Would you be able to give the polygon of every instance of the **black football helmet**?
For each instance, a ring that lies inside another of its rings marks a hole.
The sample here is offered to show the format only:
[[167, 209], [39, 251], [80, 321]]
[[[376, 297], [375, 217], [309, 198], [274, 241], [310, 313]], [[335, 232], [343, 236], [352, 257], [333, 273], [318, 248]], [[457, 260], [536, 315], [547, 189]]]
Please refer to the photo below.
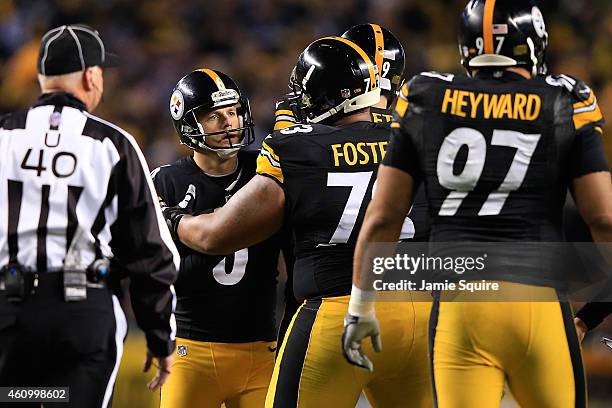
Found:
[[542, 13], [533, 0], [510, 0], [506, 1], [484, 0], [470, 0], [461, 15], [459, 35], [459, 50], [462, 58], [461, 63], [470, 74], [472, 69], [487, 67], [504, 67], [515, 66], [527, 68], [534, 76], [546, 74], [545, 52], [548, 42], [548, 37]]
[[354, 111], [376, 105], [380, 100], [379, 76], [377, 68], [363, 50], [350, 40], [340, 37], [326, 37], [317, 40], [310, 44], [301, 54], [296, 65], [294, 78], [292, 82], [294, 94], [298, 96], [295, 111], [298, 122], [303, 123], [332, 123], [340, 117]]
[[[181, 78], [175, 87], [170, 100], [170, 111], [174, 126], [178, 134], [181, 143], [193, 149], [204, 149], [216, 152], [222, 158], [231, 157], [242, 147], [254, 142], [254, 129], [249, 102], [233, 80], [222, 72], [205, 68], [194, 71]], [[205, 133], [203, 127], [196, 118], [201, 111], [209, 111], [237, 104], [237, 110], [240, 120], [240, 128], [230, 129], [212, 133]], [[226, 147], [222, 148], [209, 146], [206, 141], [207, 136], [234, 133], [241, 132], [242, 136], [239, 143]]]
[[361, 24], [352, 27], [341, 36], [350, 40], [362, 48], [376, 65], [379, 70], [381, 94], [386, 97], [390, 103], [396, 95], [401, 86], [405, 65], [405, 55], [403, 47], [397, 38], [388, 29], [376, 24]]

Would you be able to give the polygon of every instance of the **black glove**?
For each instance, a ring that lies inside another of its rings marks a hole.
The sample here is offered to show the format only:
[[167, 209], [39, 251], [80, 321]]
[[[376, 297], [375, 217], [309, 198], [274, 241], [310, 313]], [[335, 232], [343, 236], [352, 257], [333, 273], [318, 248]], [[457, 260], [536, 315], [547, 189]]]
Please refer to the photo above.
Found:
[[192, 208], [194, 204], [196, 191], [194, 185], [190, 184], [183, 200], [177, 206], [167, 206], [164, 201], [160, 202], [161, 210], [171, 234], [172, 238], [175, 242], [180, 243], [180, 239], [178, 235], [178, 226], [183, 216], [192, 212]]

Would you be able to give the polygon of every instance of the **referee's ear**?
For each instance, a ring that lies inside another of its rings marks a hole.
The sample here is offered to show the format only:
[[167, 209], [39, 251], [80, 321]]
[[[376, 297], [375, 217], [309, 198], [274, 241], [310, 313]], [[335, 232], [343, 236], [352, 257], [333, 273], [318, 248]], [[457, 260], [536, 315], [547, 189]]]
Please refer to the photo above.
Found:
[[91, 66], [93, 67], [88, 67], [83, 71], [82, 80], [82, 87], [86, 94], [85, 103], [89, 112], [92, 112], [98, 105], [102, 97], [103, 91], [103, 71], [101, 67], [97, 66]]
[[94, 77], [94, 67], [87, 67], [86, 69], [81, 72], [83, 72], [82, 79], [82, 84], [83, 88], [86, 92], [90, 92], [95, 90]]

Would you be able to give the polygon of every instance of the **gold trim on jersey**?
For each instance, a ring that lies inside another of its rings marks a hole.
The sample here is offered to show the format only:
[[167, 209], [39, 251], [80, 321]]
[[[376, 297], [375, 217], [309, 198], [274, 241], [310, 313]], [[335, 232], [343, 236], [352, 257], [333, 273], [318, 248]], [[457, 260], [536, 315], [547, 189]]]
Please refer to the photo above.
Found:
[[591, 91], [587, 100], [585, 101], [577, 102], [573, 104], [573, 106], [574, 110], [578, 110], [589, 107], [597, 103], [596, 97], [595, 96], [593, 92]]
[[378, 84], [376, 80], [376, 73], [374, 70], [374, 65], [368, 56], [363, 50], [363, 49], [351, 41], [341, 37], [328, 36], [321, 39], [329, 39], [339, 41], [344, 43], [355, 49], [362, 58], [368, 65], [368, 69], [370, 76], [370, 87], [369, 91], [372, 91], [378, 88]]
[[574, 113], [573, 118], [573, 122], [576, 130], [578, 130], [584, 126], [590, 123], [595, 123], [601, 121], [603, 118], [602, 114], [598, 105], [597, 106], [596, 102], [593, 110], [585, 111], [577, 113]]
[[380, 26], [376, 24], [369, 24], [373, 30], [375, 42], [375, 50], [374, 54], [375, 58], [375, 62], [377, 66], [379, 71], [379, 75], [382, 75], [382, 71], [384, 52], [385, 51], [384, 44], [384, 38], [382, 30]]
[[286, 115], [293, 116], [293, 112], [291, 110], [285, 109], [280, 109], [275, 111], [275, 116], [284, 115]]
[[198, 70], [205, 73], [214, 81], [218, 88], [218, 90], [224, 90], [226, 89], [225, 85], [222, 80], [216, 72], [207, 68], [203, 68]]
[[274, 131], [280, 130], [296, 125], [296, 122], [294, 121], [279, 120], [275, 122], [274, 127]]
[[284, 177], [281, 166], [279, 157], [269, 145], [264, 142], [257, 158], [257, 162], [256, 173], [271, 176], [282, 184], [284, 183]]
[[404, 84], [401, 89], [395, 106], [395, 112], [398, 114], [399, 118], [403, 118], [407, 110], [408, 106], [408, 84]]
[[483, 28], [484, 54], [494, 54], [493, 39], [493, 20], [495, 4], [495, 0], [486, 0], [484, 5]]

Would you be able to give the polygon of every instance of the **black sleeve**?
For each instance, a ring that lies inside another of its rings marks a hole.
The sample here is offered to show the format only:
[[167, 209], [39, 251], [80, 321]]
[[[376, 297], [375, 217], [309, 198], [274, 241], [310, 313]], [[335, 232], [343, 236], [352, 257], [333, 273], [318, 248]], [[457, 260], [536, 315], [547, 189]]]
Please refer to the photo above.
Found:
[[383, 162], [384, 165], [397, 168], [411, 175], [415, 181], [415, 186], [421, 182], [424, 176], [420, 164], [418, 148], [415, 142], [415, 137], [419, 135], [418, 127], [421, 120], [411, 113], [409, 98], [409, 89], [415, 81], [415, 77], [402, 87], [396, 102], [393, 112], [393, 119], [391, 123], [391, 134], [389, 144]]
[[571, 151], [572, 156], [570, 165], [571, 167], [570, 171], [573, 178], [577, 178], [593, 172], [609, 171], [609, 166], [605, 154], [602, 134], [593, 126], [586, 126], [577, 131], [575, 136]]
[[175, 297], [172, 285], [176, 279], [179, 258], [160, 211], [155, 190], [149, 174], [148, 168], [137, 145], [126, 138], [119, 144], [121, 158], [115, 169], [114, 185], [118, 198], [118, 218], [111, 228], [113, 252], [127, 272], [131, 280], [130, 291], [132, 305], [138, 325], [145, 333], [148, 348], [156, 357], [165, 357], [174, 351], [175, 326], [173, 312]]
[[612, 302], [589, 302], [584, 305], [576, 314], [585, 324], [589, 331], [597, 327], [606, 317], [612, 313]]
[[411, 138], [411, 135], [404, 129], [392, 129], [390, 140], [383, 162], [384, 165], [397, 168], [411, 175], [415, 181], [415, 185], [419, 184], [424, 177], [419, 165], [419, 160], [416, 147]]

